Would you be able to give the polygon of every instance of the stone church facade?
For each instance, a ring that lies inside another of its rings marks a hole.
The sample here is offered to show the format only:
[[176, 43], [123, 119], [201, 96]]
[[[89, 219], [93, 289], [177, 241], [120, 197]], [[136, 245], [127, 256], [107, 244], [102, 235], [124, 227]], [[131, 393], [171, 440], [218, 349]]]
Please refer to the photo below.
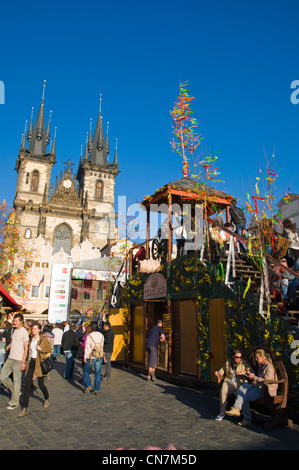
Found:
[[[83, 155], [81, 154], [77, 171], [73, 169], [74, 164], [69, 160], [64, 162], [65, 168], [55, 180], [51, 182], [51, 173], [56, 161], [56, 128], [53, 141], [50, 146], [50, 119], [46, 128], [45, 124], [44, 92], [36, 120], [34, 125], [32, 115], [28, 130], [25, 130], [16, 164], [17, 178], [15, 198], [13, 205], [16, 213], [20, 238], [22, 243], [33, 246], [42, 242], [43, 250], [39, 250], [38, 261], [38, 268], [44, 263], [51, 263], [53, 259], [67, 259], [70, 263], [75, 248], [80, 251], [87, 241], [90, 248], [85, 258], [99, 256], [101, 248], [116, 241], [117, 237], [114, 208], [115, 180], [119, 172], [118, 166], [117, 149], [115, 151], [113, 162], [109, 162], [109, 145], [108, 132], [105, 138], [100, 108], [94, 133], [90, 130]], [[32, 291], [26, 302], [26, 309], [30, 312], [39, 315], [47, 309], [47, 302], [32, 296]], [[34, 278], [35, 287], [41, 280], [36, 279], [36, 269], [33, 265], [28, 275], [28, 282]], [[46, 260], [43, 260], [42, 252], [47, 253]], [[17, 296], [16, 301], [22, 303]], [[47, 286], [50, 281], [47, 277]], [[26, 145], [26, 137], [29, 144]], [[36, 297], [36, 288], [34, 293]]]

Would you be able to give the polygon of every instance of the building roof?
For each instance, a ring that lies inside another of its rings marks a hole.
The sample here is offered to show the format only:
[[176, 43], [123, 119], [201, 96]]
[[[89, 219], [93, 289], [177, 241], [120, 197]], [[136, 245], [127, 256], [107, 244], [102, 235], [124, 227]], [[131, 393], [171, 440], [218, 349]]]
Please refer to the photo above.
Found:
[[191, 201], [196, 201], [197, 203], [204, 202], [206, 196], [208, 204], [217, 204], [217, 211], [225, 206], [229, 205], [234, 198], [231, 195], [208, 186], [192, 178], [182, 178], [180, 179], [166, 184], [159, 189], [151, 196], [146, 196], [141, 204], [145, 206], [159, 201], [159, 203], [167, 203], [169, 193], [172, 193], [173, 203], [184, 203], [186, 204]]

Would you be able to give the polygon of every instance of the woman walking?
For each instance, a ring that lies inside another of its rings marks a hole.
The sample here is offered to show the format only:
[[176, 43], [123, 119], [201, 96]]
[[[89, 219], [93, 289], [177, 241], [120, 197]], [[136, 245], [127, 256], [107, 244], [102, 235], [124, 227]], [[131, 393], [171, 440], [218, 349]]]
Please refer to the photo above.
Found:
[[47, 358], [51, 353], [51, 346], [48, 340], [45, 336], [41, 336], [41, 325], [36, 322], [32, 326], [32, 337], [29, 348], [29, 355], [27, 362], [25, 373], [26, 377], [25, 387], [24, 391], [23, 408], [18, 417], [24, 417], [28, 412], [28, 407], [32, 383], [35, 377], [38, 379], [38, 385], [43, 394], [45, 400], [44, 404], [44, 408], [48, 408], [49, 404], [49, 394], [44, 382], [45, 375], [42, 374], [41, 365], [41, 361]]

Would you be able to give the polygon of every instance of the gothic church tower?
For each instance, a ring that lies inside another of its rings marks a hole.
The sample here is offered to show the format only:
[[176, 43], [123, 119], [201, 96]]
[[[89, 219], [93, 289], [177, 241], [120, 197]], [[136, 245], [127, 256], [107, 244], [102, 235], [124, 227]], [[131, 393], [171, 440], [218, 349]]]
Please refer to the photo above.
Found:
[[105, 139], [104, 134], [101, 110], [101, 103], [102, 99], [100, 99], [100, 109], [93, 137], [91, 126], [85, 148], [83, 159], [81, 157], [77, 174], [77, 179], [79, 183], [79, 191], [83, 198], [84, 207], [92, 212], [89, 218], [89, 240], [96, 246], [102, 243], [105, 239], [109, 242], [115, 240], [115, 222], [114, 207], [115, 179], [119, 172], [117, 154], [117, 147], [112, 164], [109, 161], [109, 148], [108, 127]]
[[30, 238], [38, 236], [38, 230], [40, 218], [40, 206], [47, 197], [47, 192], [49, 191], [52, 168], [56, 161], [55, 154], [55, 138], [51, 149], [47, 152], [47, 148], [50, 142], [50, 118], [47, 129], [45, 129], [45, 121], [44, 98], [45, 85], [44, 83], [42, 100], [35, 124], [33, 129], [33, 109], [32, 111], [30, 124], [27, 136], [29, 144], [28, 151], [26, 148], [26, 126], [15, 168], [18, 173], [14, 206], [16, 213], [21, 219], [20, 236], [26, 238]]
[[27, 137], [30, 146], [26, 149], [26, 128], [22, 141], [16, 164], [17, 180], [14, 208], [18, 216], [20, 237], [26, 239], [35, 238], [41, 235], [52, 248], [54, 253], [63, 248], [69, 255], [72, 248], [85, 240], [89, 241], [93, 246], [100, 249], [108, 243], [115, 241], [114, 195], [115, 191], [115, 178], [119, 172], [116, 149], [113, 163], [109, 163], [109, 145], [108, 134], [104, 137], [101, 108], [93, 137], [91, 129], [84, 153], [83, 160], [81, 155], [77, 172], [73, 172], [73, 163], [69, 160], [65, 163], [65, 169], [60, 175], [60, 179], [56, 177], [55, 186], [51, 181], [51, 172], [56, 160], [56, 130], [52, 147], [47, 151], [50, 141], [50, 119], [46, 130], [45, 125], [44, 94], [45, 85], [44, 86], [42, 100], [34, 128], [32, 115]]

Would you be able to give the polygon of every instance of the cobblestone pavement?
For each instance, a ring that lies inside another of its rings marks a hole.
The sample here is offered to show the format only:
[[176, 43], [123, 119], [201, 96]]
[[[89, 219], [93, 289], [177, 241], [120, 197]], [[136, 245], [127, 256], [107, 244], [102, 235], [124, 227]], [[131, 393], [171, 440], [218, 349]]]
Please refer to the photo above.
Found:
[[16, 418], [21, 409], [7, 411], [8, 394], [2, 391], [0, 395], [0, 450], [113, 450], [119, 448], [141, 448], [148, 445], [164, 448], [170, 443], [180, 450], [299, 450], [299, 424], [292, 428], [278, 427], [270, 432], [265, 432], [260, 422], [255, 423], [249, 428], [240, 428], [235, 418], [227, 418], [221, 422], [213, 420], [219, 409], [218, 397], [208, 391], [197, 390], [158, 379], [155, 383], [148, 383], [145, 375], [120, 367], [112, 367], [112, 382], [102, 382], [100, 393], [96, 396], [83, 393], [81, 361], [76, 361], [74, 379], [70, 381], [63, 379], [64, 365], [64, 357], [60, 356], [59, 361], [55, 363], [55, 368], [50, 374], [50, 380], [45, 382], [50, 392], [50, 407], [45, 410], [40, 389], [30, 399], [28, 415], [22, 418]]

